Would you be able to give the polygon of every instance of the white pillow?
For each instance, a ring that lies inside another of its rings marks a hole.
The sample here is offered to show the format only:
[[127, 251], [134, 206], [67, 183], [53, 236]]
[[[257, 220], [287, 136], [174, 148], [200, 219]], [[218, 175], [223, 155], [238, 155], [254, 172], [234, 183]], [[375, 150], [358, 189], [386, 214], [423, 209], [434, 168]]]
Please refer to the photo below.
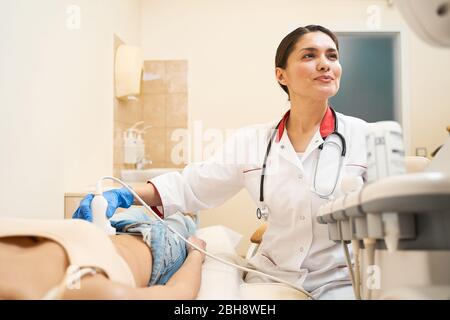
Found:
[[[237, 300], [241, 299], [240, 286], [243, 282], [242, 277], [242, 272], [236, 268], [222, 263], [210, 257], [206, 256], [205, 261], [202, 267], [202, 278], [201, 285], [197, 300]], [[242, 235], [224, 226], [218, 225], [204, 228], [198, 229], [196, 235], [200, 238], [206, 241], [206, 248], [208, 252], [218, 256], [227, 261], [235, 263], [232, 256], [237, 256], [236, 247], [242, 237]]]
[[[269, 300], [274, 299], [298, 299], [302, 300], [307, 298], [304, 294], [286, 285], [278, 283], [244, 283], [242, 273], [242, 271], [232, 266], [224, 264], [212, 258], [207, 256], [202, 267], [202, 280], [200, 290], [196, 300], [218, 300], [265, 299]], [[218, 256], [225, 260], [236, 264], [235, 257], [237, 256], [236, 247], [243, 236], [225, 226], [217, 225], [209, 227], [198, 229], [196, 235], [200, 238], [206, 241], [206, 248], [208, 252]]]

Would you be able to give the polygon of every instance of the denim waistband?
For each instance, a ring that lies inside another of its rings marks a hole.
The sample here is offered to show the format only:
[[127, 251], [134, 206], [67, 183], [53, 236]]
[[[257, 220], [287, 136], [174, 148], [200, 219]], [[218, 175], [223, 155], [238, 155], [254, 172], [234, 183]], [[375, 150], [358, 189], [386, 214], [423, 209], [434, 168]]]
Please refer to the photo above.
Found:
[[[110, 220], [112, 225], [117, 231], [128, 232], [137, 232], [142, 234], [144, 242], [148, 244], [151, 249], [153, 261], [150, 281], [148, 285], [161, 284], [165, 284], [170, 278], [182, 265], [187, 255], [186, 243], [180, 238], [176, 234], [166, 227], [164, 223], [146, 214], [143, 208], [132, 208], [116, 214]], [[165, 218], [165, 222], [184, 237], [187, 238], [195, 233], [197, 227], [191, 217], [178, 213]]]

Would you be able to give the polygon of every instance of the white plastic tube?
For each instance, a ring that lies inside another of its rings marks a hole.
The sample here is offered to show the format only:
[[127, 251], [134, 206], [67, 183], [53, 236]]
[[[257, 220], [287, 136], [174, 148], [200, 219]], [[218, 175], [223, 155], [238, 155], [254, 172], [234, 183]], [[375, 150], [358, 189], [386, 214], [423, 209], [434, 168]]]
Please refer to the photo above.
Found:
[[[376, 240], [371, 238], [364, 238], [363, 241], [366, 253], [366, 258], [367, 264], [366, 268], [374, 265], [375, 257], [375, 248]], [[366, 300], [371, 300], [372, 298], [372, 291], [371, 287], [368, 286], [366, 280]]]
[[356, 293], [355, 291], [356, 298], [357, 300], [361, 300], [361, 284], [360, 263], [360, 249], [359, 240], [355, 239], [351, 240], [353, 250], [353, 254], [355, 263], [354, 271], [355, 279], [355, 285]]
[[389, 253], [393, 253], [397, 250], [399, 239], [400, 230], [398, 214], [393, 212], [382, 213], [382, 220], [384, 224], [384, 231], [385, 235], [384, 238], [387, 249]]

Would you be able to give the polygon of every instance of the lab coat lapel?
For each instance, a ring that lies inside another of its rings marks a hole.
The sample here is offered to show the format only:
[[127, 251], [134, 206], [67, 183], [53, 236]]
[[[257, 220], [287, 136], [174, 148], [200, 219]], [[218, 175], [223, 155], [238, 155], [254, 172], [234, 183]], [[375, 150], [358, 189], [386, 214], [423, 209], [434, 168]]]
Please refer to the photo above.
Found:
[[303, 168], [303, 167], [295, 151], [289, 138], [286, 130], [285, 130], [280, 140], [276, 145], [277, 153], [278, 155], [297, 167], [299, 168]]
[[[317, 129], [316, 133], [315, 134], [311, 140], [302, 158], [302, 161], [305, 161], [309, 155], [321, 145], [324, 141], [320, 133], [320, 129]], [[337, 118], [336, 121], [338, 121], [338, 132], [345, 136], [345, 123]]]
[[302, 160], [303, 161], [305, 161], [311, 153], [319, 147], [324, 141], [320, 134], [320, 130], [318, 128], [316, 132], [310, 141], [303, 155]]

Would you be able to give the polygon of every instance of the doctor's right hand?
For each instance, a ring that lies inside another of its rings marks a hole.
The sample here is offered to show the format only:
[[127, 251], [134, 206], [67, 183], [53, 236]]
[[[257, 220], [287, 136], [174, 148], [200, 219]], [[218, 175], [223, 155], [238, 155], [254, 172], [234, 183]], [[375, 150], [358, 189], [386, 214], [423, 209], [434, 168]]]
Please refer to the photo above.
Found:
[[[106, 213], [108, 219], [112, 217], [115, 212], [119, 207], [124, 208], [128, 208], [132, 205], [134, 201], [134, 197], [132, 193], [124, 187], [123, 188], [110, 190], [102, 193], [104, 197], [107, 201], [108, 205]], [[80, 205], [71, 218], [76, 219], [81, 219], [86, 220], [92, 222], [93, 217], [92, 216], [91, 203], [94, 197], [94, 194], [88, 194], [80, 203]]]

